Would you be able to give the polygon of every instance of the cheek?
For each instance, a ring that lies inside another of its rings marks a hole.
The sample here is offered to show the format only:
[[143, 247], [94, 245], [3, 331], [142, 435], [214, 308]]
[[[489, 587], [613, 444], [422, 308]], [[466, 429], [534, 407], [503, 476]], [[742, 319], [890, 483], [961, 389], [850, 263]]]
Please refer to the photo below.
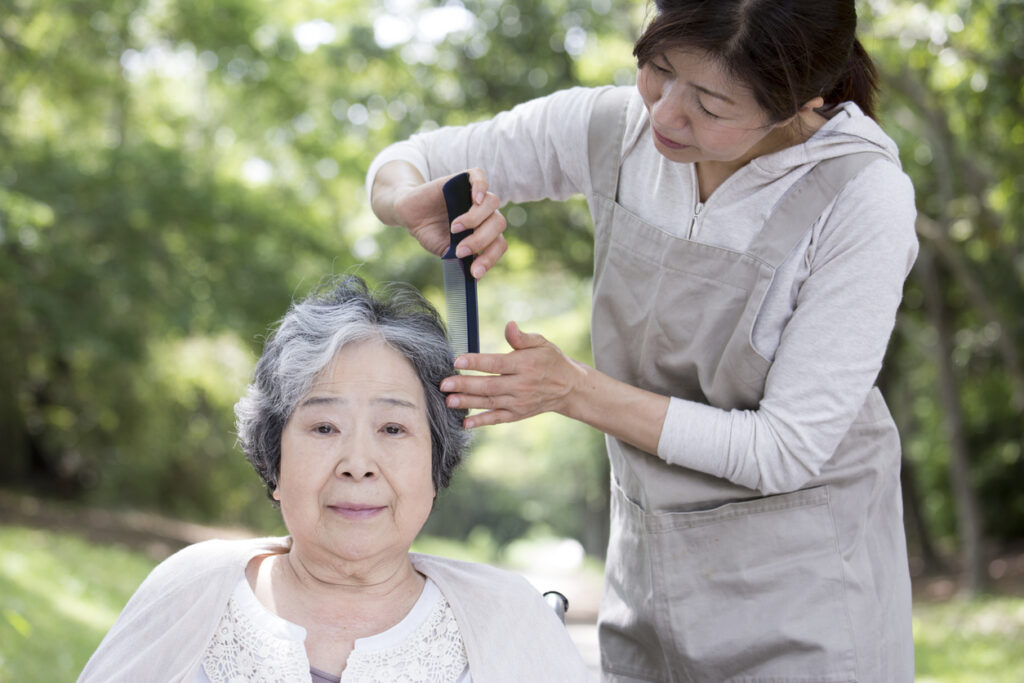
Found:
[[709, 131], [705, 130], [699, 137], [702, 149], [720, 156], [722, 160], [730, 160], [741, 156], [751, 148], [760, 138], [759, 134], [748, 131], [728, 130]]
[[296, 493], [302, 493], [318, 487], [333, 470], [333, 462], [323, 457], [321, 453], [300, 437], [284, 434], [281, 443], [281, 455], [278, 467], [278, 480], [277, 484], [278, 498], [293, 496]]
[[435, 495], [433, 484], [433, 474], [431, 462], [432, 457], [428, 446], [425, 456], [420, 452], [406, 461], [408, 463], [401, 475], [401, 495], [410, 516], [414, 518], [425, 517], [429, 514]]

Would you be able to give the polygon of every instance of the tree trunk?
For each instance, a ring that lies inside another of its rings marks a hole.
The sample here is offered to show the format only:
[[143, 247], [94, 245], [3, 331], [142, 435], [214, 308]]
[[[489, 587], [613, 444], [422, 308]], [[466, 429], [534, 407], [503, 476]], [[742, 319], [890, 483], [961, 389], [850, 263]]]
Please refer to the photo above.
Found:
[[936, 550], [922, 509], [922, 505], [916, 481], [916, 470], [913, 462], [904, 457], [902, 460], [900, 477], [903, 496], [905, 524], [908, 528], [908, 539], [913, 539], [916, 544], [921, 562], [920, 572], [928, 576], [946, 571], [946, 564]]
[[964, 568], [965, 590], [971, 597], [984, 592], [987, 586], [987, 564], [984, 555], [982, 521], [979, 505], [971, 483], [969, 455], [963, 428], [963, 415], [959, 400], [959, 392], [953, 360], [952, 327], [943, 295], [942, 284], [934, 253], [930, 245], [923, 243], [918, 261], [918, 268], [925, 296], [926, 308], [936, 331], [936, 360], [938, 373], [939, 395], [946, 418], [944, 422], [950, 450], [950, 476], [956, 512], [957, 527]]
[[[906, 450], [901, 446], [902, 453], [900, 479], [908, 548], [911, 558], [918, 557], [921, 564], [916, 573], [926, 575], [946, 571], [946, 564], [936, 550], [923, 508], [918, 485], [917, 471], [913, 461], [906, 457]], [[915, 433], [917, 426], [912, 409], [910, 394], [902, 383], [890, 372], [908, 343], [898, 324], [892, 337], [886, 358], [876, 382], [888, 402], [903, 444], [906, 435]]]

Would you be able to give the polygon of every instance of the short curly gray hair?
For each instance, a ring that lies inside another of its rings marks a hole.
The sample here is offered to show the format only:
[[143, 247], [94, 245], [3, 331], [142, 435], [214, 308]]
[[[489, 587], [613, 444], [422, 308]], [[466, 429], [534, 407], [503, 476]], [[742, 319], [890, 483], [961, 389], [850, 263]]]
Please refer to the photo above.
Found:
[[243, 452], [268, 487], [268, 496], [277, 486], [280, 465], [282, 433], [297, 404], [341, 349], [346, 345], [371, 339], [380, 339], [405, 357], [417, 373], [425, 395], [432, 447], [432, 478], [435, 491], [446, 488], [468, 445], [470, 433], [461, 426], [467, 411], [448, 408], [439, 386], [443, 378], [455, 374], [444, 325], [434, 307], [411, 287], [393, 284], [372, 292], [360, 277], [348, 275], [329, 279], [305, 299], [292, 305], [266, 343], [247, 393], [235, 404], [236, 427]]

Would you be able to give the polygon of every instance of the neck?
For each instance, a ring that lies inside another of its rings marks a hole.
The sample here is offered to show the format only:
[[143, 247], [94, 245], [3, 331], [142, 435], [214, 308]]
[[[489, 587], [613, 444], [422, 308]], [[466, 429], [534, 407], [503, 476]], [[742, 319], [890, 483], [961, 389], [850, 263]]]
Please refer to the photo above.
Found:
[[805, 142], [828, 121], [814, 110], [800, 112], [786, 123], [773, 127], [771, 131], [738, 159], [727, 161], [708, 160], [696, 163], [701, 201], [707, 201], [708, 197], [731, 175], [754, 159]]
[[400, 622], [411, 610], [422, 593], [425, 580], [414, 568], [407, 552], [400, 558], [375, 564], [338, 562], [333, 564], [309, 563], [294, 546], [289, 553], [255, 558], [245, 572], [259, 601], [273, 613], [306, 629], [305, 648], [310, 664], [325, 671], [342, 672], [357, 639], [380, 633]]
[[275, 565], [275, 578], [307, 595], [330, 602], [339, 598], [347, 600], [365, 598], [374, 599], [400, 594], [411, 590], [418, 594], [422, 587], [423, 580], [413, 567], [408, 552], [385, 557], [351, 561], [330, 556], [326, 558], [305, 553], [294, 544], [290, 552], [279, 557]]

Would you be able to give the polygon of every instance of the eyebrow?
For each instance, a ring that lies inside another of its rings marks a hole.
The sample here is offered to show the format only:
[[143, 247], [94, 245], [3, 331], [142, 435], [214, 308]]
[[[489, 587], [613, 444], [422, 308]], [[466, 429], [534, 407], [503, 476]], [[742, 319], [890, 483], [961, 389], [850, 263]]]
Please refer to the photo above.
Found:
[[731, 105], [737, 104], [733, 100], [726, 96], [694, 83], [690, 82], [689, 85], [699, 91], [699, 92], [723, 101]]
[[[299, 408], [316, 405], [335, 404], [344, 404], [349, 403], [347, 399], [339, 397], [325, 396], [312, 396], [305, 399], [300, 403]], [[402, 399], [384, 396], [375, 398], [370, 402], [374, 404], [382, 404], [405, 408], [414, 409], [418, 407], [415, 403]]]

